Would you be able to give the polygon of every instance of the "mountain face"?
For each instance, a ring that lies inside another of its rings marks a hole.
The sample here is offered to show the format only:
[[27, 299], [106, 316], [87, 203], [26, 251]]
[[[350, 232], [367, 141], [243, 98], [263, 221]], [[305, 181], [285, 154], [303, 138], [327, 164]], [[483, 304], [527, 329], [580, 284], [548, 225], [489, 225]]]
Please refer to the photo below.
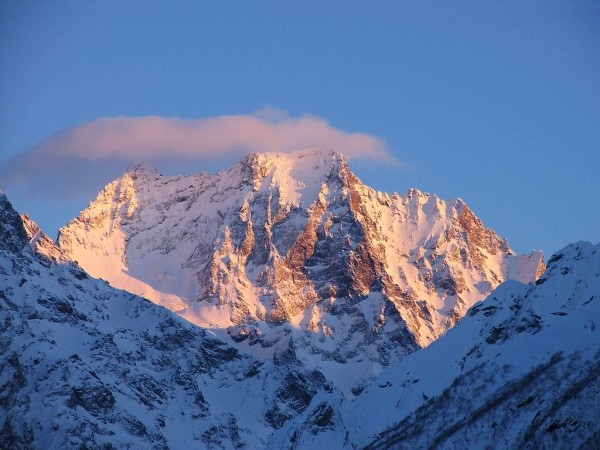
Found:
[[[600, 337], [598, 326], [600, 311], [600, 246], [581, 242], [569, 245], [549, 259], [547, 269], [534, 285], [506, 280], [482, 302], [475, 303], [452, 329], [427, 347], [414, 352], [386, 368], [356, 396], [348, 396], [308, 363], [299, 362], [296, 330], [276, 322], [267, 322], [267, 335], [277, 339], [268, 358], [248, 355], [158, 305], [89, 277], [26, 216], [18, 216], [4, 195], [0, 195], [0, 448], [20, 449], [41, 448], [268, 448], [552, 448], [595, 449], [600, 447]], [[537, 256], [508, 258], [509, 277], [527, 274]], [[338, 369], [350, 371], [352, 366], [339, 363]], [[344, 319], [357, 319], [350, 311]], [[352, 331], [362, 337], [360, 327]]]
[[534, 281], [544, 269], [541, 252], [515, 257], [508, 244], [485, 226], [461, 200], [444, 201], [413, 189], [403, 195], [379, 193], [361, 183], [337, 151], [308, 150], [291, 154], [253, 154], [219, 175], [202, 173], [183, 177], [163, 177], [147, 165], [133, 165], [122, 177], [109, 184], [81, 214], [60, 231], [58, 242], [61, 251], [93, 276], [105, 279], [113, 286], [143, 296], [224, 337], [238, 347], [264, 360], [272, 358], [275, 363], [294, 360], [321, 371], [345, 391], [359, 392], [364, 381], [380, 372], [382, 368], [425, 346], [449, 330], [471, 307], [509, 277], [525, 282]]
[[114, 289], [101, 280], [92, 279], [76, 265], [64, 260], [62, 254], [28, 217], [17, 215], [4, 195], [0, 195], [0, 449], [129, 448], [264, 448], [275, 430], [304, 410], [321, 390], [335, 391], [320, 373], [293, 366], [282, 368], [241, 353], [204, 330], [182, 319], [169, 311], [135, 295]]
[[600, 449], [600, 267], [600, 245], [579, 242], [566, 247], [551, 258], [546, 271], [534, 286], [507, 280], [483, 302], [476, 304], [456, 326], [430, 346], [412, 354], [386, 370], [358, 397], [348, 401], [337, 393], [320, 395], [304, 413], [277, 432], [271, 443], [282, 448], [461, 448]]

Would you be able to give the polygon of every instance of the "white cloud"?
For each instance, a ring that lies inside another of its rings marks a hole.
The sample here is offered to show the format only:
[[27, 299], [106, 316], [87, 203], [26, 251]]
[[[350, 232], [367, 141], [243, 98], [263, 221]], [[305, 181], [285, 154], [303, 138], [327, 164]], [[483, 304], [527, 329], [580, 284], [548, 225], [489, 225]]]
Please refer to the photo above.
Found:
[[109, 181], [118, 177], [131, 161], [148, 161], [162, 171], [185, 174], [191, 171], [205, 170], [230, 164], [251, 152], [287, 152], [314, 146], [337, 149], [349, 159], [368, 158], [386, 163], [398, 163], [388, 152], [382, 139], [365, 133], [351, 133], [335, 128], [322, 118], [308, 115], [293, 117], [277, 109], [267, 108], [249, 115], [234, 115], [192, 120], [154, 116], [140, 117], [107, 117], [66, 129], [48, 138], [29, 150], [4, 161], [0, 166], [0, 184], [9, 192], [19, 192], [30, 198], [73, 197], [88, 198]]
[[31, 154], [44, 159], [50, 158], [73, 157], [94, 161], [112, 158], [128, 160], [155, 159], [170, 155], [188, 157], [207, 157], [211, 159], [232, 153], [268, 152], [272, 151], [287, 152], [313, 146], [339, 149], [348, 159], [365, 157], [391, 161], [382, 139], [363, 133], [349, 133], [333, 127], [322, 118], [306, 115], [294, 118], [274, 109], [266, 109], [252, 115], [234, 115], [192, 120], [154, 116], [140, 117], [117, 117], [103, 118], [67, 129], [45, 140], [31, 150]]

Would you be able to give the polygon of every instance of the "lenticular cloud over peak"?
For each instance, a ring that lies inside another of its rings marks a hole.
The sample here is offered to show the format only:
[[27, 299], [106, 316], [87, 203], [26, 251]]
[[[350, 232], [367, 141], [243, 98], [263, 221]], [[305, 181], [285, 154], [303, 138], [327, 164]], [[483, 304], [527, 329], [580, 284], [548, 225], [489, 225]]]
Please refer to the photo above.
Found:
[[89, 197], [108, 181], [120, 175], [129, 164], [135, 161], [149, 162], [160, 171], [167, 171], [173, 174], [187, 174], [194, 171], [226, 167], [250, 153], [276, 152], [285, 153], [310, 147], [331, 148], [340, 151], [348, 159], [365, 158], [389, 164], [401, 164], [389, 154], [383, 139], [366, 133], [345, 131], [334, 127], [322, 118], [310, 115], [293, 116], [274, 108], [266, 108], [248, 115], [231, 115], [197, 119], [168, 118], [159, 116], [132, 117], [122, 116], [101, 118], [63, 130], [41, 142], [29, 150], [1, 162], [0, 169], [0, 187], [6, 188], [14, 198], [22, 197], [39, 200], [57, 195], [79, 201]]
[[105, 177], [107, 173], [116, 173], [116, 168], [133, 161], [149, 161], [160, 169], [163, 165], [186, 161], [206, 162], [210, 164], [230, 162], [252, 152], [289, 152], [310, 147], [334, 148], [343, 153], [347, 159], [366, 158], [387, 163], [398, 163], [388, 152], [384, 141], [380, 138], [366, 133], [345, 131], [334, 127], [322, 118], [311, 115], [291, 116], [283, 111], [269, 107], [248, 115], [229, 115], [197, 119], [168, 118], [159, 116], [130, 117], [126, 116], [104, 117], [63, 130], [41, 142], [26, 152], [18, 154], [4, 162], [0, 168], [0, 178], [4, 187], [19, 185], [35, 192], [54, 190], [67, 193], [73, 192], [73, 187], [81, 187]]
[[272, 109], [249, 115], [233, 115], [199, 119], [168, 118], [157, 116], [133, 117], [106, 117], [67, 129], [45, 140], [30, 151], [41, 157], [72, 157], [95, 161], [111, 158], [125, 159], [155, 159], [168, 156], [217, 158], [221, 155], [271, 151], [286, 152], [314, 146], [337, 148], [349, 158], [364, 157], [391, 161], [382, 139], [363, 133], [351, 133], [335, 128], [322, 118], [308, 115], [293, 118], [282, 112], [274, 114]]

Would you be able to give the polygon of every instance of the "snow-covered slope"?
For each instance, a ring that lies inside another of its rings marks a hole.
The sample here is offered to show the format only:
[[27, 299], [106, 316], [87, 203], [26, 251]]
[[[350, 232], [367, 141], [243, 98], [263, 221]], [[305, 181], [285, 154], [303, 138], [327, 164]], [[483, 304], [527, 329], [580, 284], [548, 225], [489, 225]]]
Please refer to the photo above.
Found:
[[104, 281], [92, 279], [76, 265], [62, 260], [61, 253], [33, 222], [15, 212], [5, 196], [0, 194], [0, 449], [135, 448], [263, 448], [274, 430], [305, 409], [313, 396], [323, 388], [333, 391], [322, 374], [295, 366], [277, 367], [243, 354], [210, 334], [151, 302], [111, 287]]
[[[387, 369], [359, 396], [352, 401], [345, 400], [339, 394], [321, 395], [303, 415], [278, 432], [271, 443], [272, 448], [401, 448], [543, 448], [600, 449], [600, 245], [579, 242], [566, 247], [551, 258], [546, 271], [534, 286], [511, 281], [505, 282], [484, 301], [475, 305], [453, 329], [428, 347], [410, 355], [396, 365]], [[322, 414], [330, 411], [325, 422]]]
[[288, 154], [253, 154], [226, 171], [215, 175], [203, 173], [182, 177], [164, 177], [145, 164], [134, 165], [121, 178], [109, 184], [83, 212], [60, 231], [59, 244], [62, 250], [92, 275], [165, 306], [193, 322], [229, 338], [240, 348], [265, 360], [288, 351], [309, 367], [317, 368], [346, 391], [358, 392], [363, 381], [377, 374], [383, 367], [430, 343], [453, 326], [474, 303], [482, 299], [512, 274], [522, 281], [534, 281], [544, 263], [540, 253], [516, 258], [505, 242], [484, 226], [461, 200], [444, 201], [413, 189], [404, 195], [379, 193], [359, 182], [338, 152], [314, 149]]

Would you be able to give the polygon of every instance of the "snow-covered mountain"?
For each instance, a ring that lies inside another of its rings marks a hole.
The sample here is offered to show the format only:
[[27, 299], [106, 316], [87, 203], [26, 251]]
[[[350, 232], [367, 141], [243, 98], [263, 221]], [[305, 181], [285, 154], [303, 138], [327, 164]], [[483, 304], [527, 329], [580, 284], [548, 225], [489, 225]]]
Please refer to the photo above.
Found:
[[377, 449], [400, 448], [463, 448], [600, 449], [600, 245], [579, 242], [566, 247], [551, 258], [546, 271], [536, 284], [525, 285], [514, 281], [506, 281], [484, 301], [475, 305], [455, 327], [428, 347], [408, 356], [399, 363], [387, 369], [359, 396], [352, 400], [344, 399], [339, 393], [321, 394], [303, 414], [278, 432], [271, 442], [273, 448], [365, 448]]
[[112, 288], [104, 281], [92, 279], [76, 265], [64, 260], [61, 252], [28, 217], [16, 213], [4, 195], [0, 193], [0, 449], [134, 448], [154, 449], [181, 448], [264, 448], [273, 431], [306, 408], [314, 395], [323, 389], [334, 391], [322, 374], [292, 365], [281, 367], [245, 355], [207, 332], [165, 309], [137, 296]]
[[379, 193], [361, 183], [338, 152], [314, 149], [288, 154], [253, 154], [223, 173], [205, 174], [166, 178], [145, 164], [134, 165], [121, 177], [108, 185], [77, 218], [60, 230], [58, 242], [62, 252], [95, 277], [106, 279], [112, 286], [143, 296], [230, 340], [241, 349], [264, 360], [290, 354], [306, 366], [320, 370], [345, 391], [359, 392], [365, 381], [379, 373], [382, 368], [427, 345], [451, 328], [472, 306], [510, 276], [524, 282], [534, 281], [544, 268], [541, 252], [515, 257], [507, 243], [485, 227], [460, 198], [446, 202], [413, 189], [403, 195]]
[[[597, 449], [600, 445], [600, 302], [600, 244], [575, 243], [551, 257], [547, 269], [534, 285], [507, 280], [482, 303], [476, 303], [448, 333], [390, 366], [353, 398], [340, 390], [321, 373], [298, 360], [293, 330], [286, 333], [284, 325], [271, 323], [273, 330], [288, 338], [288, 345], [271, 354], [275, 363], [248, 355], [158, 305], [89, 277], [26, 216], [18, 216], [4, 195], [0, 195], [0, 448], [270, 448], [564, 448]], [[508, 268], [522, 274], [528, 265], [521, 263]]]

